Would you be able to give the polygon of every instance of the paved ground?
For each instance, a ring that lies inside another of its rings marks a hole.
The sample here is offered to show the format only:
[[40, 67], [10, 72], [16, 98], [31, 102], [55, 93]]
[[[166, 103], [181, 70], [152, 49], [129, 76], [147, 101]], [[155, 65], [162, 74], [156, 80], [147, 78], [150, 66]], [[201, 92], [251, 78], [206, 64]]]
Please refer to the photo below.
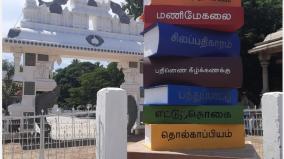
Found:
[[[83, 147], [69, 148], [55, 149], [51, 149], [45, 150], [45, 159], [95, 159], [95, 146], [90, 146], [88, 147]], [[3, 159], [39, 159], [39, 150], [29, 150], [23, 151], [20, 146], [19, 144], [8, 144], [3, 147]], [[10, 152], [15, 152], [13, 153]]]
[[[70, 148], [55, 149], [51, 149], [45, 150], [45, 159], [95, 159], [95, 146], [86, 146], [82, 147]], [[3, 146], [3, 159], [38, 159], [39, 150], [25, 150], [24, 152], [19, 144], [7, 144]], [[255, 149], [261, 159], [262, 153], [262, 138], [260, 137], [247, 137], [246, 140], [247, 143], [251, 143]], [[144, 136], [145, 135], [142, 135], [138, 136], [130, 136], [128, 140], [128, 144], [129, 146], [133, 145], [142, 140], [143, 140]]]
[[246, 142], [247, 142], [253, 145], [253, 146], [261, 159], [263, 159], [263, 143], [262, 136], [247, 136], [246, 138]]
[[[69, 148], [53, 149], [49, 149], [45, 150], [45, 159], [95, 159], [95, 146], [85, 146], [81, 147]], [[38, 159], [39, 157], [39, 150], [22, 150], [21, 145], [19, 144], [5, 144], [3, 147], [3, 159]], [[137, 136], [129, 136], [128, 139], [128, 144], [130, 145], [135, 143], [144, 139], [144, 135], [141, 135]]]

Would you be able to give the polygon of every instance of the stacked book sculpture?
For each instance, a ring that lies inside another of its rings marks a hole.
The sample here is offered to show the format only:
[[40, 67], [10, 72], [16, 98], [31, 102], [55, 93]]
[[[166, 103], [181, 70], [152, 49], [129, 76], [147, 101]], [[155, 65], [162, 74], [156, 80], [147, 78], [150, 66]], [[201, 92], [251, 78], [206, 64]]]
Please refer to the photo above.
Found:
[[146, 0], [144, 8], [144, 67], [144, 83], [145, 91], [144, 106], [145, 142], [146, 146], [153, 150], [167, 150], [213, 149], [228, 148], [243, 148], [245, 141], [244, 137], [243, 114], [243, 110], [242, 106], [238, 105], [238, 89], [242, 84], [242, 64], [240, 56], [240, 41], [236, 31], [241, 28], [244, 22], [244, 11], [239, 0], [228, 1], [224, 0]]

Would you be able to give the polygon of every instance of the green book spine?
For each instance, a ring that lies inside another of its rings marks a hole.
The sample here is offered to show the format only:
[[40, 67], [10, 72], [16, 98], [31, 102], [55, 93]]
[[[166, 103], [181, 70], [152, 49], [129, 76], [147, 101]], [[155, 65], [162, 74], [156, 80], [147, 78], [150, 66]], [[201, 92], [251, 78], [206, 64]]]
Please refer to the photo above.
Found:
[[143, 117], [145, 124], [243, 124], [243, 107], [239, 105], [234, 106], [144, 106]]

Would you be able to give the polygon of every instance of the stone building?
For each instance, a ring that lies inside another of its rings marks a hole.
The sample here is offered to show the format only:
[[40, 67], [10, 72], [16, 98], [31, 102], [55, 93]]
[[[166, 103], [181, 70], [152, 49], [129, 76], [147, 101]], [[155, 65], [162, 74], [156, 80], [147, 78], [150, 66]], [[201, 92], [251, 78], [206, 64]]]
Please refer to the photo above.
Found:
[[276, 32], [272, 33], [267, 36], [266, 37], [264, 41], [259, 43], [255, 44], [255, 47], [250, 50], [249, 49], [249, 54], [257, 54], [262, 68], [262, 80], [263, 82], [262, 93], [269, 92], [279, 91], [283, 91], [282, 88], [282, 47], [283, 43], [282, 39], [283, 35], [282, 28]]
[[[18, 81], [23, 83], [23, 93], [21, 102], [13, 104], [8, 107], [11, 116], [22, 116], [26, 114], [37, 114], [37, 108], [47, 107], [47, 105], [52, 105], [44, 102], [45, 105], [39, 106], [36, 101], [41, 101], [45, 98], [53, 102], [44, 96], [52, 97], [56, 95], [56, 91], [57, 85], [53, 78], [53, 71], [55, 63], [60, 65], [63, 58], [73, 58], [114, 62], [118, 62], [118, 67], [122, 69], [125, 76], [125, 82], [120, 86], [136, 101], [138, 118], [135, 123], [136, 127], [141, 128], [140, 115], [143, 110], [142, 104], [144, 99], [141, 93], [143, 78], [141, 60], [143, 57], [143, 38], [140, 34], [143, 29], [143, 23], [130, 18], [123, 11], [119, 4], [110, 1], [100, 0], [95, 1], [91, 0], [68, 0], [69, 6], [66, 6], [67, 1], [52, 1], [48, 2], [33, 0], [26, 0], [23, 10], [23, 17], [20, 22], [20, 27], [16, 28], [11, 28], [7, 37], [2, 38], [3, 48], [2, 52], [12, 53], [14, 57], [15, 67], [15, 73], [13, 80]], [[23, 68], [21, 72], [20, 67], [21, 59], [23, 59]]]

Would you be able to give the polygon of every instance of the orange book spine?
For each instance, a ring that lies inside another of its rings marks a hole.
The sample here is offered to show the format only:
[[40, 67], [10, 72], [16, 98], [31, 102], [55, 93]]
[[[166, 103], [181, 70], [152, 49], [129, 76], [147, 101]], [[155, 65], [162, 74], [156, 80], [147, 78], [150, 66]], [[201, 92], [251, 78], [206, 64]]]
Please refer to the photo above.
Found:
[[145, 125], [145, 145], [153, 150], [162, 151], [167, 150], [165, 151], [174, 150], [172, 151], [180, 150], [203, 149], [221, 149], [226, 148], [224, 149], [235, 148], [242, 148], [245, 146], [244, 125], [240, 124], [235, 125], [225, 124], [204, 124], [206, 125], [200, 124], [154, 124], [150, 125]]

